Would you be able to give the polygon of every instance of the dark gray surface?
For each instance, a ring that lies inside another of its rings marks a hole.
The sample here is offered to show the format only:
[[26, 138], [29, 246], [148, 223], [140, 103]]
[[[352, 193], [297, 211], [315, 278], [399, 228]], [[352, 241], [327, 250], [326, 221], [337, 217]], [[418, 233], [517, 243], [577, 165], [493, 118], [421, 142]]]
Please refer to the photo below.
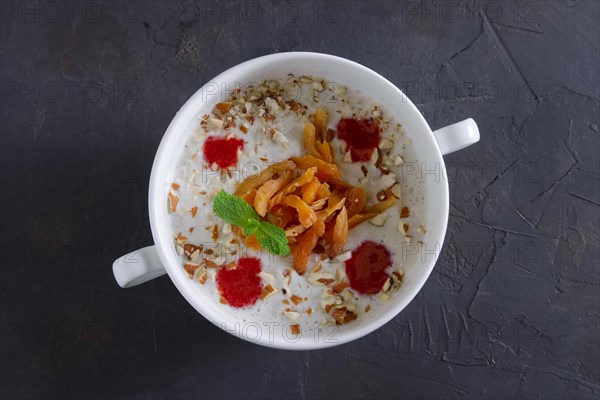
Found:
[[[461, 2], [462, 14], [456, 15], [458, 2], [290, 2], [146, 2], [41, 3], [1, 2], [1, 198], [0, 397], [5, 398], [257, 398], [298, 397], [383, 398], [399, 397], [454, 398], [599, 398], [599, 308], [599, 1]], [[360, 341], [315, 353], [277, 351], [248, 344], [221, 332], [198, 315], [165, 277], [129, 290], [120, 290], [112, 278], [111, 263], [119, 255], [151, 243], [146, 201], [148, 178], [155, 150], [173, 115], [191, 94], [222, 70], [258, 55], [295, 50], [317, 51], [346, 57], [372, 68], [406, 90], [434, 129], [471, 116], [480, 124], [481, 143], [446, 158], [450, 175], [451, 215], [444, 251], [430, 279], [415, 300], [390, 323]]]

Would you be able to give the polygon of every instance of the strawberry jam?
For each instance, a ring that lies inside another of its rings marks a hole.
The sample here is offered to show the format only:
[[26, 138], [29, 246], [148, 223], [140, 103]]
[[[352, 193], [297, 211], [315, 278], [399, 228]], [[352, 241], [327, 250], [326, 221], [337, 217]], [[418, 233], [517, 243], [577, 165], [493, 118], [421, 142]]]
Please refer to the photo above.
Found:
[[234, 136], [227, 138], [223, 137], [209, 136], [204, 145], [204, 158], [207, 163], [211, 164], [216, 164], [219, 168], [224, 169], [235, 165], [238, 161], [238, 149], [243, 149], [244, 141]]
[[221, 294], [227, 301], [230, 306], [238, 308], [253, 305], [260, 296], [262, 287], [261, 281], [258, 275], [261, 270], [261, 265], [260, 260], [253, 258], [240, 258], [235, 269], [229, 269], [223, 266], [218, 272], [216, 278], [218, 288]]
[[350, 151], [352, 162], [369, 161], [373, 153], [377, 148], [380, 142], [380, 136], [379, 127], [376, 121], [370, 118], [359, 120], [351, 118], [344, 118], [339, 121], [337, 128], [337, 133], [339, 138], [345, 141], [346, 145], [346, 151]]
[[382, 290], [384, 284], [388, 277], [386, 269], [392, 265], [390, 253], [384, 245], [370, 241], [365, 241], [357, 248], [352, 253], [352, 257], [345, 262], [346, 273], [348, 277], [351, 287], [357, 291], [364, 294], [375, 294]]

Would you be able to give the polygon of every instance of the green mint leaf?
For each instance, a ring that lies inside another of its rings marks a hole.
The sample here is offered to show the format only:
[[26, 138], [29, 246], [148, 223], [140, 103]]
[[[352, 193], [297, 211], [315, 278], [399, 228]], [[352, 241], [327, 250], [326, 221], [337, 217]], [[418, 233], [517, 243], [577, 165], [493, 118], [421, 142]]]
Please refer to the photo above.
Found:
[[248, 236], [252, 235], [260, 226], [262, 221], [258, 220], [249, 220], [249, 221], [248, 225], [243, 227], [244, 229], [244, 233], [247, 237]]
[[226, 222], [232, 224], [237, 225], [245, 229], [245, 230], [252, 227], [256, 228], [260, 223], [260, 218], [252, 207], [244, 200], [234, 195], [232, 195], [224, 191], [220, 191], [215, 197], [213, 204], [213, 211], [222, 219]]
[[262, 221], [259, 228], [254, 231], [254, 233], [261, 246], [271, 253], [276, 255], [285, 256], [289, 254], [291, 250], [290, 250], [286, 236], [285, 231], [281, 228], [268, 222]]
[[228, 223], [242, 227], [246, 236], [255, 235], [261, 246], [271, 253], [277, 255], [284, 256], [289, 255], [290, 251], [284, 229], [265, 221], [261, 221], [259, 216], [255, 211], [247, 202], [240, 198], [221, 190], [215, 197], [213, 204], [213, 211], [222, 219]]

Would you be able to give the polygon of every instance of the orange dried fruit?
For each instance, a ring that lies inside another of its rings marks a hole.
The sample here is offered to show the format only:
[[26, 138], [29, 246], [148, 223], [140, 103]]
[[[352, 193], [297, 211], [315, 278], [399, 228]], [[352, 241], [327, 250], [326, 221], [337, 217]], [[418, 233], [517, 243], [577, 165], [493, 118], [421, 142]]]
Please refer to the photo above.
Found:
[[349, 229], [348, 224], [348, 219], [346, 207], [343, 207], [336, 217], [335, 222], [332, 233], [332, 243], [328, 250], [328, 257], [333, 258], [340, 254], [348, 239], [348, 233]]
[[326, 140], [326, 131], [327, 127], [328, 117], [327, 113], [321, 108], [316, 109], [313, 117], [317, 140], [322, 142]]
[[281, 202], [284, 197], [294, 192], [295, 190], [313, 179], [314, 176], [317, 172], [317, 168], [313, 167], [308, 169], [300, 176], [294, 180], [285, 187], [278, 192], [269, 202], [268, 208], [270, 209]]
[[304, 125], [303, 140], [304, 147], [307, 153], [315, 157], [320, 158], [321, 156], [316, 146], [315, 127], [312, 123], [309, 122]]
[[328, 183], [321, 183], [316, 195], [316, 199], [328, 199], [331, 195], [330, 187]]
[[350, 188], [346, 193], [346, 201], [345, 205], [349, 218], [359, 213], [363, 210], [366, 205], [367, 201], [366, 194], [365, 190], [361, 188]]
[[331, 150], [329, 143], [325, 142], [317, 142], [315, 146], [322, 159], [330, 164], [333, 160], [333, 158]]
[[253, 205], [257, 191], [256, 189], [252, 189], [245, 194], [241, 196], [241, 198], [251, 205]]
[[292, 171], [286, 170], [281, 172], [278, 178], [272, 179], [269, 180], [259, 187], [256, 193], [254, 201], [254, 207], [257, 213], [261, 216], [265, 216], [267, 212], [268, 204], [271, 197], [289, 183], [292, 179]]
[[348, 219], [348, 223], [349, 229], [351, 229], [355, 226], [363, 222], [376, 216], [378, 214], [376, 213], [360, 213], [353, 216]]
[[309, 227], [317, 220], [317, 216], [314, 210], [313, 210], [299, 197], [295, 195], [288, 195], [282, 200], [282, 204], [292, 207], [297, 210], [300, 223], [305, 227]]
[[246, 247], [247, 247], [254, 250], [259, 250], [263, 247], [260, 244], [260, 243], [254, 234], [252, 234], [245, 239], [245, 243]]
[[236, 189], [235, 194], [237, 195], [241, 195], [245, 194], [251, 190], [256, 189], [266, 182], [270, 179], [276, 174], [281, 172], [285, 170], [292, 170], [296, 168], [295, 163], [291, 160], [286, 160], [281, 162], [268, 166], [262, 171], [258, 174], [247, 177]]
[[316, 197], [321, 184], [317, 178], [313, 178], [311, 181], [303, 185], [301, 189], [302, 194], [302, 198], [308, 205], [312, 205]]
[[389, 198], [385, 200], [368, 207], [367, 207], [363, 210], [362, 211], [363, 213], [368, 214], [372, 213], [379, 214], [388, 209], [394, 205], [398, 202], [398, 198], [392, 197], [394, 198]]
[[324, 234], [325, 228], [325, 224], [321, 221], [318, 220], [301, 236], [293, 252], [293, 267], [299, 275], [303, 275], [305, 273], [307, 264], [310, 256], [319, 238]]
[[291, 158], [297, 166], [302, 169], [307, 169], [313, 167], [317, 167], [317, 177], [323, 181], [328, 181], [340, 177], [341, 174], [336, 164], [326, 162], [322, 160], [311, 155], [306, 155], [304, 156]]

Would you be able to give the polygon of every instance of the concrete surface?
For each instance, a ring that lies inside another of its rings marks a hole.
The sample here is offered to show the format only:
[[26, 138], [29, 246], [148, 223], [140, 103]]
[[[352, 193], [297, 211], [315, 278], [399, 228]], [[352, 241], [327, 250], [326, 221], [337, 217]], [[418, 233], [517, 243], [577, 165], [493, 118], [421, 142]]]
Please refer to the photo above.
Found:
[[[599, 336], [599, 230], [600, 194], [599, 137], [600, 3], [596, 1], [324, 2], [252, 1], [47, 2], [2, 1], [0, 26], [1, 142], [0, 397], [8, 399], [116, 398], [596, 398], [600, 395]], [[166, 277], [125, 291], [115, 284], [110, 267], [114, 258], [152, 242], [147, 213], [147, 184], [155, 150], [173, 115], [193, 92], [224, 69], [251, 58], [269, 53], [298, 50], [316, 51], [344, 56], [374, 69], [405, 90], [435, 129], [471, 116], [479, 123], [482, 139], [478, 145], [447, 157], [451, 194], [451, 214], [444, 252], [427, 284], [411, 304], [388, 325], [357, 342], [319, 352], [288, 352], [271, 350], [240, 341], [209, 324], [191, 308]]]

